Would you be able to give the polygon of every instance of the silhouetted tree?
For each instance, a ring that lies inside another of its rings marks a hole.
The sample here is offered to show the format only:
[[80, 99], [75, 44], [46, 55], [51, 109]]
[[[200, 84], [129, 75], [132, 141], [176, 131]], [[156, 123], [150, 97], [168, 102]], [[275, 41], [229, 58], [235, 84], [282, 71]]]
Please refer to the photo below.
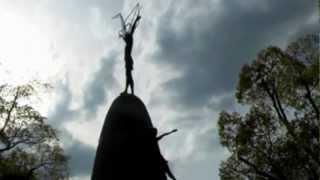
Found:
[[17, 179], [64, 179], [68, 178], [67, 158], [59, 144], [55, 129], [45, 122], [47, 118], [41, 115], [30, 103], [32, 98], [36, 97], [36, 88], [43, 88], [47, 89], [48, 85], [46, 84], [34, 83], [24, 85], [16, 86], [2, 85], [0, 88], [0, 178], [9, 179], [14, 177]]
[[320, 102], [319, 79], [319, 35], [308, 35], [290, 44], [284, 51], [276, 47], [270, 47], [260, 52], [251, 65], [244, 65], [241, 71], [236, 93], [236, 97], [239, 103], [247, 106], [250, 110], [244, 115], [236, 112], [230, 113], [224, 111], [220, 113], [219, 123], [219, 132], [221, 144], [226, 147], [231, 154], [229, 158], [221, 163], [220, 170], [220, 177], [224, 180], [242, 179], [269, 180], [318, 180], [320, 173], [320, 158], [319, 154], [320, 150], [319, 137], [319, 106]]

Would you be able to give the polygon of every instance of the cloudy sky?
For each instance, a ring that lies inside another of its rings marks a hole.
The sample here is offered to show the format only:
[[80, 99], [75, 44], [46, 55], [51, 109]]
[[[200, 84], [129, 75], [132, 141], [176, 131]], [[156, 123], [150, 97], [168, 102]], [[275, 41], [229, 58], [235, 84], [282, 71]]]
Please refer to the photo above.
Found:
[[[180, 131], [161, 142], [162, 152], [169, 162], [178, 180], [218, 180], [219, 163], [229, 155], [219, 143], [217, 128], [217, 120], [220, 110], [239, 111], [243, 109], [234, 102], [234, 93], [239, 71], [242, 65], [253, 60], [258, 51], [270, 45], [276, 45], [284, 48], [288, 42], [307, 32], [314, 32], [318, 30], [318, 19], [316, 11], [316, 1], [307, 0], [181, 0], [139, 0], [142, 7], [142, 19], [135, 34], [135, 44], [133, 52], [134, 62], [134, 75], [136, 86], [136, 94], [145, 102], [155, 126], [163, 133], [177, 127]], [[39, 109], [49, 117], [49, 122], [60, 131], [60, 137], [63, 147], [70, 156], [70, 168], [73, 179], [89, 179], [99, 135], [106, 113], [112, 101], [122, 91], [125, 84], [123, 53], [124, 43], [117, 36], [120, 26], [119, 21], [110, 18], [118, 12], [126, 13], [138, 2], [131, 0], [27, 0], [0, 0], [0, 79], [2, 83], [8, 82], [16, 84], [35, 79], [51, 83], [55, 88], [46, 96]]]

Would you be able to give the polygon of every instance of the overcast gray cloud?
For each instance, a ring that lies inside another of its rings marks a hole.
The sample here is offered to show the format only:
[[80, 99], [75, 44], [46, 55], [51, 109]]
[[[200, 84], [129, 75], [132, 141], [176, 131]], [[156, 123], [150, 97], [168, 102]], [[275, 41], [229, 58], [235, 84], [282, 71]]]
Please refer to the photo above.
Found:
[[99, 67], [98, 71], [93, 74], [93, 78], [89, 80], [91, 82], [87, 85], [87, 89], [85, 89], [84, 104], [84, 110], [88, 111], [90, 113], [87, 115], [95, 115], [95, 111], [96, 112], [98, 107], [104, 103], [108, 101], [107, 96], [107, 91], [110, 90], [116, 86], [117, 86], [117, 83], [113, 75], [114, 70], [115, 62], [118, 58], [114, 52], [112, 52], [108, 58], [102, 58]]
[[[312, 29], [315, 22], [309, 23], [312, 16], [315, 12], [313, 5], [298, 0], [290, 1], [268, 1], [264, 2], [252, 0], [246, 3], [239, 1], [201, 1], [202, 4], [197, 4], [192, 1], [171, 1], [168, 9], [164, 9], [162, 15], [158, 17], [154, 17], [156, 24], [155, 28], [148, 27], [148, 31], [155, 31], [156, 39], [155, 44], [150, 47], [160, 47], [152, 56], [154, 58], [151, 62], [157, 66], [170, 65], [182, 74], [162, 84], [158, 84], [159, 88], [155, 91], [150, 93], [157, 93], [158, 100], [151, 97], [149, 109], [157, 109], [164, 104], [169, 108], [175, 107], [178, 115], [168, 117], [168, 123], [165, 127], [179, 127], [179, 133], [160, 143], [161, 147], [169, 161], [178, 178], [187, 180], [198, 179], [206, 180], [213, 179], [218, 179], [218, 170], [220, 161], [226, 158], [226, 153], [220, 145], [216, 125], [217, 113], [222, 110], [234, 110], [235, 103], [233, 95], [240, 69], [243, 64], [252, 60], [259, 50], [269, 45], [285, 45], [289, 39], [307, 27]], [[103, 58], [100, 66], [88, 81], [84, 89], [84, 106], [78, 110], [94, 114], [100, 106], [104, 106], [106, 102], [110, 103], [111, 99], [108, 99], [108, 89], [113, 87], [117, 82], [113, 76], [116, 63], [115, 59], [119, 59], [119, 51]], [[92, 148], [78, 141], [66, 150], [74, 157], [71, 161], [72, 175], [89, 175], [94, 153]], [[108, 10], [103, 7], [99, 7], [101, 11]], [[160, 89], [167, 93], [162, 96]]]
[[[234, 94], [239, 72], [242, 65], [254, 59], [258, 51], [270, 45], [284, 46], [291, 40], [308, 32], [317, 32], [317, 19], [313, 18], [316, 13], [315, 5], [297, 0], [291, 1], [253, 1], [220, 1], [216, 3], [212, 1], [205, 1], [201, 6], [208, 7], [201, 11], [197, 11], [198, 3], [192, 1], [176, 2], [172, 1], [171, 5], [158, 20], [157, 39], [159, 49], [154, 55], [157, 65], [169, 65], [183, 74], [160, 85], [168, 94], [169, 98], [153, 99], [153, 104], [167, 104], [183, 114], [181, 118], [175, 118], [172, 125], [195, 135], [196, 141], [192, 142], [194, 148], [190, 156], [204, 156], [208, 160], [192, 160], [190, 167], [181, 164], [189, 164], [189, 160], [177, 160], [176, 164], [182, 166], [184, 170], [177, 168], [178, 174], [183, 179], [218, 179], [218, 168], [221, 160], [225, 159], [225, 155], [219, 143], [219, 139], [217, 129], [209, 131], [205, 127], [215, 127], [217, 119], [217, 112], [224, 110], [235, 110], [235, 103]], [[173, 138], [172, 143], [185, 140], [188, 135], [183, 133]], [[204, 131], [201, 135], [196, 131]], [[216, 169], [209, 171], [208, 167]], [[157, 89], [154, 93], [159, 93]]]
[[57, 127], [61, 127], [64, 122], [72, 120], [76, 115], [78, 113], [74, 110], [70, 109], [70, 105], [72, 101], [72, 94], [69, 87], [70, 86], [68, 77], [66, 77], [66, 79], [63, 83], [62, 81], [57, 83], [57, 85], [53, 88], [57, 89], [56, 94], [57, 92], [59, 98], [56, 103], [51, 112], [49, 112], [48, 118], [51, 124], [52, 124]]
[[[159, 21], [158, 31], [157, 36], [160, 49], [157, 55], [158, 63], [167, 63], [174, 66], [178, 70], [182, 71], [183, 75], [164, 84], [167, 90], [172, 93], [173, 100], [178, 102], [186, 106], [198, 107], [208, 103], [211, 97], [227, 93], [234, 90], [240, 68], [244, 63], [252, 60], [258, 51], [267, 46], [273, 44], [285, 43], [291, 35], [305, 26], [310, 18], [315, 12], [315, 5], [304, 1], [296, 0], [279, 1], [275, 0], [267, 1], [220, 1], [215, 5], [219, 6], [219, 14], [213, 10], [204, 12], [195, 13], [186, 21], [181, 18], [191, 13], [193, 8], [197, 8], [198, 4], [194, 1], [174, 2]], [[214, 1], [207, 1], [207, 6]], [[176, 25], [183, 27], [177, 30]], [[178, 12], [177, 9], [183, 9]], [[189, 8], [182, 8], [186, 6]]]
[[75, 176], [86, 176], [90, 175], [92, 170], [95, 153], [95, 149], [91, 146], [84, 144], [80, 141], [74, 140], [72, 145], [66, 149], [66, 153], [70, 156], [69, 165], [70, 163], [70, 169], [71, 175]]
[[[236, 105], [233, 95], [241, 66], [254, 58], [258, 51], [269, 45], [285, 46], [288, 41], [309, 31], [317, 31], [319, 27], [316, 12], [315, 2], [298, 0], [271, 0], [267, 1], [255, 0], [201, 0], [197, 1], [189, 0], [176, 1], [172, 0], [155, 1], [140, 0], [143, 7], [141, 23], [136, 32], [134, 49], [136, 93], [144, 99], [154, 123], [161, 132], [175, 128], [180, 129], [177, 133], [161, 141], [161, 148], [178, 178], [185, 180], [212, 180], [219, 179], [218, 172], [220, 161], [226, 158], [227, 153], [220, 145], [216, 124], [219, 111], [224, 110], [236, 110]], [[48, 26], [42, 29], [50, 31], [55, 50], [60, 55], [54, 60], [63, 64], [61, 70], [54, 79], [56, 99], [48, 114], [50, 122], [61, 131], [60, 139], [70, 159], [71, 176], [84, 179], [90, 175], [99, 133], [109, 104], [119, 93], [120, 87], [124, 87], [124, 83], [121, 79], [124, 75], [121, 40], [117, 38], [118, 21], [110, 18], [119, 11], [127, 11], [135, 2], [131, 1], [85, 0], [56, 1], [52, 0], [42, 1], [33, 0], [26, 4], [15, 1], [5, 2], [16, 12], [26, 17], [36, 17], [38, 24]], [[45, 18], [38, 21], [38, 17]]]

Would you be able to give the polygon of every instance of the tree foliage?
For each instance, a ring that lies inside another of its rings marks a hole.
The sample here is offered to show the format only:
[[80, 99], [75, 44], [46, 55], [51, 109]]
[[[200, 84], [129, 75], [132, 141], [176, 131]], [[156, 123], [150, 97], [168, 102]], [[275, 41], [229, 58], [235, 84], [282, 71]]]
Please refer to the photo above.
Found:
[[231, 154], [229, 158], [221, 163], [220, 170], [220, 175], [221, 179], [229, 180], [234, 179], [289, 180], [293, 179], [302, 180], [306, 179], [311, 180], [318, 180], [320, 174], [319, 113], [320, 96], [319, 85], [319, 35], [308, 35], [290, 44], [285, 51], [277, 47], [269, 47], [261, 51], [255, 60], [250, 64], [244, 65], [241, 71], [236, 93], [236, 97], [239, 103], [249, 107], [249, 111], [244, 115], [236, 112], [230, 113], [224, 111], [220, 113], [219, 122], [219, 132], [221, 144], [227, 148]]
[[57, 133], [50, 125], [46, 123], [47, 118], [41, 115], [30, 103], [33, 98], [36, 97], [36, 88], [47, 88], [48, 84], [33, 83], [24, 85], [14, 86], [4, 85], [0, 86], [0, 177], [4, 178], [14, 176], [24, 177], [26, 179], [65, 179], [68, 177], [67, 158], [64, 153], [58, 142]]

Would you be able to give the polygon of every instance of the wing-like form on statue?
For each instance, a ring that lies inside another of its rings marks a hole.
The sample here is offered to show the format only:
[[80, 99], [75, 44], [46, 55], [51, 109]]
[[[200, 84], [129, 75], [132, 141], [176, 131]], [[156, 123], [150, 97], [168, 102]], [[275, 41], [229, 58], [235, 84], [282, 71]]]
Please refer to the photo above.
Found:
[[116, 14], [113, 18], [114, 19], [119, 17], [120, 19], [122, 28], [119, 33], [119, 36], [122, 37], [125, 35], [123, 34], [130, 32], [133, 24], [136, 18], [140, 15], [140, 11], [142, 7], [141, 7], [139, 3], [138, 2], [135, 6], [126, 17], [125, 20], [123, 17], [121, 13]]
[[125, 19], [125, 23], [126, 22], [130, 24], [132, 24], [134, 20], [135, 20], [138, 15], [140, 15], [140, 11], [142, 7], [141, 7], [139, 3], [138, 2], [135, 6], [130, 12]]
[[122, 28], [119, 33], [120, 38], [121, 37], [127, 32], [126, 23], [121, 13], [119, 13], [112, 18], [114, 19], [118, 17], [119, 17], [121, 22]]

